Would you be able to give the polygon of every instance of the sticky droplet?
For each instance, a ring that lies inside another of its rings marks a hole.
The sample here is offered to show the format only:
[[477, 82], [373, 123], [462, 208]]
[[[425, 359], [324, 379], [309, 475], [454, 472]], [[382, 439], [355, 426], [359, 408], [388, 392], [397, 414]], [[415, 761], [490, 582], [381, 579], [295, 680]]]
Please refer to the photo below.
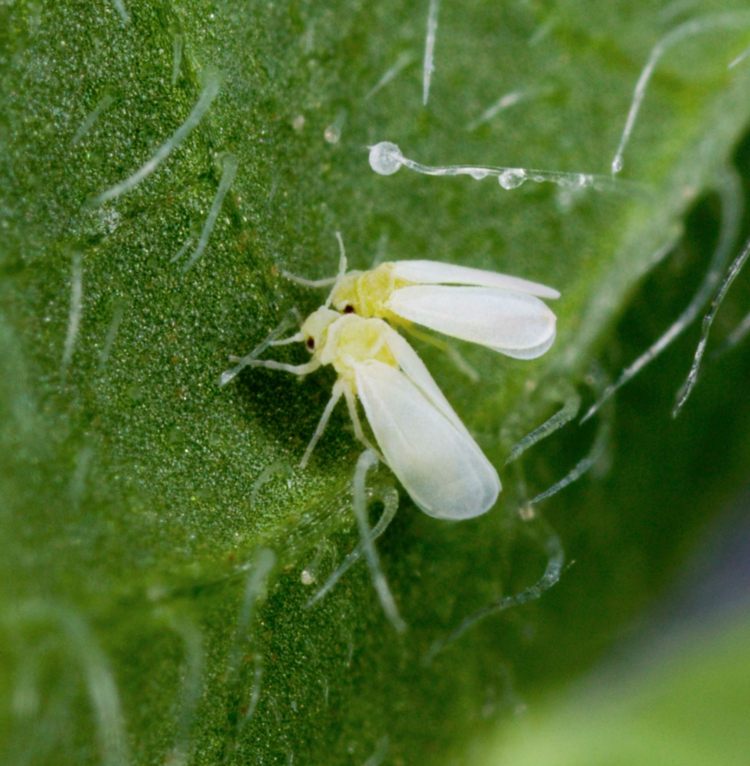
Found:
[[498, 177], [498, 182], [501, 187], [507, 190], [515, 189], [521, 186], [527, 178], [526, 173], [523, 169], [509, 169], [502, 172]]
[[388, 176], [397, 172], [402, 167], [402, 154], [400, 149], [395, 143], [384, 141], [370, 147], [369, 158], [369, 163], [373, 171], [380, 175]]

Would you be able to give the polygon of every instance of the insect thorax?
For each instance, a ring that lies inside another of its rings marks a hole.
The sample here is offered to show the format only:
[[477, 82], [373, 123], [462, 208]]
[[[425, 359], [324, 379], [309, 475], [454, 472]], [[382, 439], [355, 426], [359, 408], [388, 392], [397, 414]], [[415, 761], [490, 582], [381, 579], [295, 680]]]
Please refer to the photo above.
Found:
[[397, 362], [388, 345], [387, 340], [390, 329], [382, 320], [371, 318], [364, 318], [351, 313], [340, 317], [328, 330], [325, 346], [320, 353], [320, 361], [324, 364], [332, 364], [340, 379], [347, 381], [356, 394], [354, 367], [359, 363], [374, 360], [397, 368]]
[[392, 315], [387, 306], [390, 296], [394, 289], [402, 285], [397, 282], [393, 263], [386, 262], [372, 270], [361, 272], [353, 271], [343, 277], [333, 292], [332, 304], [338, 311], [346, 311], [348, 307], [361, 317], [372, 317], [391, 318]]

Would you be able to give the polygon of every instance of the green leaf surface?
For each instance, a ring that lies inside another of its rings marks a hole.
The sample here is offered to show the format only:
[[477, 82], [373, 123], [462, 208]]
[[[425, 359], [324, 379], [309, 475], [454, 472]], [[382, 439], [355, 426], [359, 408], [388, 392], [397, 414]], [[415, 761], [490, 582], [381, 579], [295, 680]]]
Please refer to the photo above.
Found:
[[[547, 514], [574, 566], [541, 603], [484, 623], [428, 663], [423, 658], [469, 613], [538, 579], [553, 534], [545, 518], [520, 519], [517, 508], [569, 471], [587, 452], [597, 426], [570, 429], [502, 474], [505, 490], [492, 514], [464, 524], [441, 523], [419, 513], [400, 489], [400, 509], [379, 550], [409, 631], [400, 638], [386, 622], [364, 565], [354, 569], [313, 609], [304, 604], [356, 542], [349, 489], [358, 449], [344, 412], [337, 412], [306, 471], [296, 467], [334, 382], [329, 370], [299, 382], [273, 371], [246, 371], [229, 387], [217, 385], [228, 355], [253, 349], [293, 307], [305, 316], [322, 298], [283, 279], [282, 268], [311, 277], [330, 276], [337, 261], [334, 231], [342, 230], [353, 267], [366, 268], [379, 253], [393, 259], [430, 258], [503, 271], [557, 286], [558, 341], [544, 359], [520, 363], [471, 346], [460, 350], [482, 376], [473, 384], [440, 352], [417, 346], [435, 377], [492, 462], [501, 467], [513, 443], [578, 391], [590, 399], [592, 362], [602, 348], [612, 348], [613, 373], [639, 353], [685, 305], [710, 256], [719, 226], [712, 203], [703, 204], [675, 259], [654, 274], [651, 298], [634, 294], [658, 252], [677, 238], [690, 207], [721, 181], [750, 114], [750, 66], [726, 66], [750, 44], [750, 18], [741, 3], [693, 2], [688, 18], [707, 18], [706, 28], [667, 51], [650, 86], [615, 191], [596, 193], [528, 183], [511, 193], [489, 179], [377, 176], [367, 167], [367, 145], [395, 140], [407, 156], [429, 164], [483, 164], [608, 173], [641, 67], [653, 45], [689, 13], [654, 2], [444, 3], [440, 10], [430, 102], [423, 108], [421, 63], [427, 8], [386, 2], [28, 2], [0, 6], [0, 228], [1, 469], [3, 555], [0, 582], [2, 755], [10, 763], [289, 763], [433, 762], [508, 712], [498, 700], [514, 684], [547, 686], [573, 675], [607, 645], [618, 626], [652, 598], [747, 464], [748, 404], [732, 384], [747, 375], [747, 354], [731, 357], [706, 381], [687, 418], [672, 426], [666, 414], [689, 357], [685, 354], [621, 398], [612, 434], [610, 474], [549, 501]], [[467, 127], [504, 94], [519, 89], [529, 96], [474, 129]], [[395, 481], [380, 468], [373, 492], [384, 497]], [[367, 96], [397, 62], [408, 62], [389, 84]], [[726, 445], [706, 472], [706, 445]], [[306, 352], [288, 347], [278, 358], [300, 361]], [[118, 187], [141, 169], [139, 183]], [[615, 322], [632, 305], [616, 337]]]
[[745, 764], [750, 743], [746, 715], [750, 679], [748, 657], [750, 631], [746, 621], [735, 616], [731, 621], [723, 620], [719, 630], [694, 629], [681, 636], [672, 636], [650, 653], [604, 674], [570, 697], [539, 709], [504, 741], [498, 741], [476, 758], [479, 763], [510, 763], [522, 766], [544, 763], [553, 766], [576, 766], [620, 764], [712, 766], [716, 764]]

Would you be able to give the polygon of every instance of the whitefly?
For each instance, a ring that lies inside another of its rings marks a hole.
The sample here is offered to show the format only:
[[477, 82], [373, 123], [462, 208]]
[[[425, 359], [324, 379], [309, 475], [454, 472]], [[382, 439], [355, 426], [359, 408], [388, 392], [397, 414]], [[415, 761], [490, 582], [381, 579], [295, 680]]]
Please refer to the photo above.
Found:
[[347, 271], [346, 259], [341, 238], [337, 232], [341, 252], [338, 276], [316, 281], [307, 280], [285, 273], [288, 278], [307, 286], [317, 287], [330, 286], [331, 290], [327, 303], [340, 312], [385, 319], [393, 325], [408, 331], [416, 324], [451, 337], [481, 345], [508, 356], [519, 359], [533, 359], [545, 353], [553, 344], [556, 334], [556, 316], [543, 301], [558, 298], [560, 293], [551, 287], [514, 276], [485, 270], [429, 260], [405, 260], [384, 262], [373, 269], [362, 271]]
[[[309, 316], [295, 335], [266, 345], [278, 345], [302, 341], [312, 357], [308, 362], [296, 365], [246, 356], [246, 365], [273, 369], [304, 376], [330, 364], [338, 374], [331, 396], [300, 464], [306, 465], [315, 446], [324, 432], [334, 408], [341, 398], [345, 399], [357, 439], [372, 450], [389, 466], [418, 507], [426, 513], [437, 518], [457, 520], [478, 516], [490, 510], [495, 503], [501, 488], [497, 472], [478, 446], [451, 406], [414, 350], [388, 323], [379, 318], [364, 318], [353, 313], [343, 314], [323, 306]], [[361, 403], [377, 446], [373, 445], [365, 434], [357, 409], [357, 401]], [[236, 371], [235, 367], [221, 382], [228, 382]]]

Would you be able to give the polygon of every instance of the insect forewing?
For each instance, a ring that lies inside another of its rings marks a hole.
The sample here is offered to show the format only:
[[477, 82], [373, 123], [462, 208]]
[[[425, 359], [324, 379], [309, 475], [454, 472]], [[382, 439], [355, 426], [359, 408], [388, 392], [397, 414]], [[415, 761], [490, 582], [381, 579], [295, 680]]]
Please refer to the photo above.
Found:
[[397, 333], [388, 332], [388, 344], [401, 368], [397, 369], [372, 359], [356, 365], [357, 391], [374, 434], [388, 464], [419, 507], [428, 514], [442, 519], [463, 519], [482, 514], [493, 506], [500, 490], [500, 482], [496, 472], [455, 413], [415, 352]]
[[459, 431], [463, 431], [470, 438], [468, 431], [432, 377], [428, 369], [414, 350], [405, 339], [389, 327], [387, 331], [387, 344], [397, 362], [404, 373], [422, 392], [425, 396]]
[[495, 288], [433, 285], [414, 285], [393, 290], [387, 306], [398, 316], [450, 336], [482, 345], [515, 358], [530, 359], [541, 355], [552, 345], [556, 331], [556, 316], [540, 299], [528, 294]]
[[395, 275], [403, 280], [417, 284], [471, 285], [475, 286], [492, 287], [516, 291], [549, 299], [555, 299], [561, 297], [558, 291], [544, 285], [509, 275], [468, 267], [428, 260], [393, 261]]
[[459, 430], [402, 371], [374, 359], [357, 364], [355, 370], [358, 393], [374, 435], [388, 465], [417, 505], [426, 513], [437, 518], [459, 520], [483, 514], [494, 505], [501, 487], [497, 473], [465, 429]]

